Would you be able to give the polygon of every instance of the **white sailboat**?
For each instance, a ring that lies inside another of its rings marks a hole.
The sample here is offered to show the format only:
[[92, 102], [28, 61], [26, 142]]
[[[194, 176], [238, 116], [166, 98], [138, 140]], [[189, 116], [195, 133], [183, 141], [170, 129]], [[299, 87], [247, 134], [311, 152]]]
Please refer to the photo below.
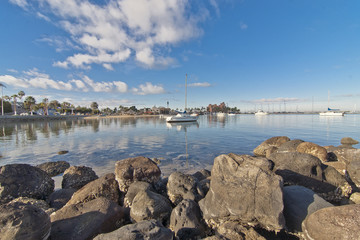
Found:
[[328, 91], [328, 107], [328, 111], [324, 112], [320, 112], [319, 115], [322, 116], [344, 116], [344, 112], [339, 111], [339, 109], [332, 109], [329, 107], [330, 105], [330, 91]]
[[197, 115], [191, 115], [186, 112], [187, 108], [187, 75], [186, 73], [185, 86], [185, 111], [182, 113], [178, 113], [177, 115], [168, 117], [166, 118], [166, 122], [170, 122], [168, 123], [175, 122], [193, 122], [197, 121], [198, 117]]
[[256, 116], [262, 116], [270, 114], [268, 112], [264, 112], [264, 111], [260, 109], [256, 112], [255, 113]]

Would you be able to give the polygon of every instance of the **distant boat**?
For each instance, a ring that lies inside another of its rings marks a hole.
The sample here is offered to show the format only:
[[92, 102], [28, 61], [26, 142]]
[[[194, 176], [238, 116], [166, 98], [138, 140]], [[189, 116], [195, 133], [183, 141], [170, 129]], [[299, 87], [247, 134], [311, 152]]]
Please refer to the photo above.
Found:
[[344, 112], [342, 112], [338, 109], [332, 109], [329, 107], [330, 105], [330, 91], [328, 91], [328, 107], [328, 111], [324, 112], [319, 112], [320, 116], [344, 116]]
[[266, 112], [262, 111], [264, 110], [259, 109], [256, 113], [255, 111], [255, 115], [258, 116], [268, 115], [270, 113]]
[[228, 114], [227, 113], [221, 112], [217, 112], [216, 115], [218, 117], [224, 117]]
[[197, 115], [191, 115], [186, 112], [187, 106], [187, 75], [186, 73], [185, 86], [185, 111], [182, 113], [178, 113], [178, 114], [174, 116], [170, 116], [166, 118], [166, 122], [172, 123], [173, 122], [193, 122], [197, 121], [198, 117]]
[[227, 114], [229, 115], [227, 116], [235, 116], [236, 114], [231, 112]]

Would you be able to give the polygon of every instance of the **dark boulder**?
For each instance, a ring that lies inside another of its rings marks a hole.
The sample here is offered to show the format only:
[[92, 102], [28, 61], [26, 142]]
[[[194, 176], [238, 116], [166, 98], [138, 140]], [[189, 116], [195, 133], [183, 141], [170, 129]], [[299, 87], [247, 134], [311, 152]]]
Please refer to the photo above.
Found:
[[45, 200], [54, 190], [54, 180], [46, 173], [40, 169], [27, 164], [9, 164], [11, 165], [0, 166], [0, 184], [1, 188], [0, 195], [0, 203], [6, 203], [16, 198], [21, 197], [26, 197]]
[[258, 146], [253, 151], [256, 156], [266, 156], [266, 150], [270, 148], [270, 147], [274, 147], [278, 148], [279, 147], [283, 144], [291, 140], [288, 137], [284, 136], [276, 136], [278, 137], [273, 137], [264, 141]]
[[282, 191], [283, 183], [281, 178], [266, 168], [269, 166], [265, 164], [266, 159], [260, 158], [258, 162], [256, 157], [245, 155], [238, 156], [233, 158], [227, 155], [221, 155], [215, 158], [211, 173], [210, 189], [205, 198], [200, 201], [199, 204], [203, 214], [204, 219], [208, 222], [213, 221], [218, 222], [222, 222], [229, 218], [233, 220], [241, 221], [260, 225], [269, 230], [282, 230], [285, 226], [285, 222], [283, 214], [283, 196]]
[[94, 171], [89, 167], [83, 166], [71, 166], [71, 167], [65, 170], [63, 177], [62, 184], [62, 188], [70, 188], [79, 189], [86, 185], [88, 183], [96, 179], [98, 179], [98, 177]]
[[211, 177], [211, 172], [209, 170], [203, 169], [202, 170], [195, 172], [197, 173], [192, 174], [192, 176], [193, 176], [199, 181], [201, 181], [210, 177]]
[[359, 189], [360, 187], [360, 159], [355, 161], [355, 160], [350, 162], [347, 166], [347, 171], [349, 175], [349, 176], [354, 183]]
[[310, 215], [303, 221], [302, 228], [304, 235], [304, 239], [309, 240], [315, 239], [317, 240], [340, 239], [359, 239], [360, 227], [360, 205], [356, 204], [340, 206], [333, 207], [323, 208], [315, 212]]
[[68, 162], [64, 161], [59, 161], [55, 162], [48, 162], [35, 166], [37, 167], [44, 171], [51, 177], [57, 176], [58, 175], [64, 173], [65, 170], [70, 167], [70, 164]]
[[132, 202], [132, 205], [130, 211], [130, 215], [133, 220], [137, 222], [153, 219], [158, 220], [164, 223], [167, 223], [172, 210], [172, 207], [168, 199], [161, 195], [148, 190], [144, 191], [142, 190], [137, 193]]
[[30, 198], [24, 197], [20, 197], [15, 199], [8, 203], [10, 204], [14, 203], [18, 203], [29, 204], [41, 209], [46, 212], [50, 207], [48, 203], [46, 201], [37, 199]]
[[191, 175], [182, 173], [180, 172], [174, 172], [169, 176], [167, 186], [167, 193], [171, 202], [175, 205], [176, 205], [184, 199], [189, 199], [193, 200], [198, 201], [200, 200], [200, 196], [197, 190], [197, 184], [198, 182], [196, 178]]
[[105, 233], [113, 231], [123, 225], [126, 220], [125, 212], [124, 209], [117, 204], [102, 197], [100, 197], [88, 202], [65, 206], [51, 215], [51, 240], [56, 240], [71, 239], [82, 240], [91, 239], [101, 233]]
[[130, 185], [124, 199], [124, 206], [127, 207], [131, 207], [132, 205], [133, 200], [139, 191], [151, 191], [155, 192], [154, 189], [150, 183], [138, 181], [139, 182], [135, 182]]
[[114, 202], [119, 203], [121, 194], [119, 189], [118, 184], [113, 173], [110, 173], [105, 175], [100, 178], [90, 182], [74, 193], [70, 200], [65, 204], [68, 205], [88, 202], [97, 198], [102, 197]]
[[55, 208], [57, 210], [61, 208], [70, 200], [72, 196], [76, 191], [76, 189], [69, 188], [67, 189], [61, 189], [57, 190], [50, 195], [48, 201], [51, 208]]
[[170, 229], [173, 230], [178, 237], [182, 236], [183, 240], [185, 232], [187, 236], [186, 239], [197, 239], [200, 237], [205, 237], [207, 228], [205, 222], [203, 221], [199, 205], [195, 201], [187, 199], [184, 199], [172, 210], [170, 218]]
[[283, 188], [284, 200], [284, 214], [286, 221], [287, 229], [293, 232], [302, 232], [301, 225], [305, 218], [314, 212], [322, 208], [334, 206], [326, 201], [318, 195], [311, 190], [307, 188], [300, 186], [288, 186]]
[[0, 205], [0, 239], [5, 240], [47, 240], [50, 234], [51, 224], [50, 219], [47, 213], [41, 209], [33, 205], [19, 202], [11, 203]]
[[126, 225], [110, 233], [105, 234], [101, 234], [94, 238], [94, 240], [173, 240], [173, 232], [169, 229], [164, 227], [159, 221], [153, 220], [143, 221], [138, 223]]
[[120, 190], [126, 192], [131, 183], [138, 181], [142, 181], [154, 184], [160, 179], [161, 173], [160, 169], [155, 162], [153, 162], [150, 158], [142, 157], [140, 157], [124, 159], [116, 162], [115, 166], [115, 170], [116, 180], [118, 181]]
[[298, 139], [294, 139], [296, 140], [293, 140], [286, 142], [282, 144], [278, 147], [277, 152], [281, 153], [288, 152], [296, 152], [297, 146], [300, 144], [304, 142], [305, 141]]

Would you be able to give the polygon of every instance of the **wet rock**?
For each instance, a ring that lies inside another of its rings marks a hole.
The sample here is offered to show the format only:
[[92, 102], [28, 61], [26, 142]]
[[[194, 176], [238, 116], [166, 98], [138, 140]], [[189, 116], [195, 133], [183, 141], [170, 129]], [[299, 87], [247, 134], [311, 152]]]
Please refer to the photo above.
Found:
[[326, 201], [318, 195], [311, 190], [307, 188], [300, 186], [288, 186], [283, 188], [284, 200], [284, 215], [286, 220], [286, 224], [288, 229], [293, 232], [302, 232], [301, 225], [305, 218], [314, 212], [320, 209], [333, 206], [333, 205]]
[[185, 174], [178, 172], [174, 172], [169, 176], [167, 186], [167, 191], [170, 201], [175, 205], [176, 205], [184, 199], [189, 199], [193, 200], [198, 201], [200, 200], [200, 196], [197, 191], [197, 182], [196, 178], [191, 175]]
[[131, 207], [133, 200], [139, 191], [153, 191], [154, 193], [154, 189], [150, 183], [144, 182], [138, 181], [140, 182], [135, 182], [130, 185], [124, 199], [124, 206], [127, 207]]
[[102, 197], [100, 197], [88, 202], [65, 206], [51, 215], [51, 240], [75, 239], [80, 240], [91, 239], [101, 233], [105, 233], [113, 231], [122, 226], [126, 218], [124, 209], [117, 204]]
[[70, 164], [68, 162], [64, 161], [59, 161], [55, 162], [48, 162], [35, 166], [37, 167], [44, 171], [51, 177], [57, 176], [58, 175], [64, 173], [65, 170], [70, 167]]
[[120, 202], [120, 196], [121, 194], [119, 189], [118, 184], [113, 173], [110, 173], [105, 175], [100, 178], [90, 182], [74, 193], [71, 199], [67, 203], [67, 205], [83, 203], [93, 200], [100, 197], [103, 197], [111, 201], [118, 203]]
[[129, 224], [122, 227], [110, 233], [105, 234], [101, 234], [94, 238], [94, 240], [135, 240], [133, 239], [140, 240], [144, 239], [153, 240], [173, 240], [173, 232], [169, 229], [164, 227], [159, 221], [153, 220], [149, 220], [133, 224]]
[[[211, 173], [210, 189], [205, 198], [199, 202], [204, 218], [208, 223], [212, 221], [219, 222], [226, 220], [228, 218], [253, 224], [258, 224], [269, 230], [279, 230], [284, 228], [285, 224], [283, 213], [283, 207], [282, 180], [283, 179], [264, 167], [264, 159], [260, 158], [260, 163], [257, 163], [256, 158], [246, 155], [242, 155], [234, 159], [227, 155], [221, 155], [215, 158]], [[263, 168], [258, 167], [263, 165]]]
[[30, 198], [24, 197], [20, 197], [15, 199], [8, 203], [10, 204], [14, 203], [18, 203], [29, 204], [41, 209], [46, 212], [50, 207], [48, 203], [46, 201], [37, 199]]
[[359, 239], [360, 225], [360, 205], [356, 204], [341, 206], [324, 208], [317, 211], [308, 216], [302, 225], [302, 229], [304, 234], [304, 239], [310, 240], [314, 239], [318, 240], [339, 239]]
[[350, 137], [345, 137], [341, 139], [341, 144], [346, 145], [355, 145], [359, 143], [358, 141], [353, 139]]
[[168, 222], [172, 209], [171, 205], [168, 199], [161, 195], [148, 190], [146, 191], [142, 191], [138, 192], [133, 200], [131, 209], [130, 210], [130, 215], [133, 220], [137, 222], [153, 219], [158, 220], [164, 223]]
[[69, 188], [67, 189], [61, 189], [57, 190], [50, 195], [48, 201], [51, 208], [55, 208], [57, 210], [61, 208], [70, 200], [72, 196], [76, 191], [76, 189]]
[[30, 240], [45, 240], [49, 238], [51, 225], [49, 216], [41, 209], [35, 206], [30, 204], [26, 204], [18, 202], [11, 203], [0, 205], [0, 239], [5, 240], [21, 240], [25, 239]]
[[50, 176], [40, 169], [27, 164], [9, 164], [11, 165], [0, 166], [0, 184], [1, 188], [0, 195], [0, 203], [6, 203], [18, 197], [26, 197], [45, 200], [54, 190], [54, 180], [50, 178]]
[[283, 144], [291, 140], [288, 137], [284, 136], [276, 136], [278, 137], [273, 137], [264, 141], [258, 146], [253, 151], [256, 156], [266, 156], [266, 150], [271, 147], [279, 147]]
[[360, 188], [360, 160], [352, 161], [347, 165], [347, 171], [351, 179], [358, 188]]
[[65, 170], [63, 177], [62, 184], [62, 188], [70, 188], [79, 189], [86, 185], [88, 183], [96, 179], [98, 179], [98, 177], [94, 171], [89, 167], [81, 166], [72, 166], [69, 168]]
[[299, 144], [303, 143], [305, 141], [298, 139], [294, 139], [296, 140], [293, 140], [286, 142], [282, 144], [278, 147], [277, 152], [281, 153], [288, 152], [296, 152], [296, 150]]
[[[182, 201], [172, 210], [170, 218], [170, 229], [173, 230], [178, 237], [181, 236], [181, 239], [197, 239], [206, 235], [206, 224], [203, 222], [199, 205], [193, 200], [186, 199]], [[186, 237], [183, 235], [186, 234]]]
[[323, 162], [326, 162], [327, 160], [327, 150], [323, 147], [311, 142], [303, 142], [298, 145], [296, 151], [302, 153], [306, 153], [314, 156], [318, 158]]
[[335, 190], [336, 186], [326, 182], [324, 183], [322, 166], [321, 162], [318, 158], [308, 154], [296, 152], [290, 152], [288, 153], [275, 153], [271, 155], [270, 160], [274, 162], [274, 167], [273, 171], [282, 177], [286, 185], [298, 185], [303, 186], [309, 188], [318, 193], [330, 192]]
[[157, 182], [160, 178], [161, 172], [157, 164], [153, 162], [150, 158], [142, 157], [141, 156], [134, 158], [129, 158], [118, 161], [115, 165], [115, 170], [116, 180], [118, 181], [120, 190], [126, 192], [131, 183], [138, 181], [142, 181], [147, 182], [153, 184]]

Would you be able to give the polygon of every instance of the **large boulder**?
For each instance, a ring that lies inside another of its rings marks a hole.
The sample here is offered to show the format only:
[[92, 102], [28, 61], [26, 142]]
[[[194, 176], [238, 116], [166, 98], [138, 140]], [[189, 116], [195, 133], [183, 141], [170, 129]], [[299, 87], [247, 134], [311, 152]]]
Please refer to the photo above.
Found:
[[355, 145], [359, 143], [358, 141], [353, 139], [354, 138], [349, 137], [345, 137], [341, 139], [341, 144], [344, 145]]
[[94, 238], [94, 240], [152, 240], [174, 240], [173, 233], [170, 229], [166, 228], [158, 221], [152, 219], [152, 220], [143, 221], [138, 223], [126, 225], [110, 233], [101, 234]]
[[293, 232], [302, 232], [301, 225], [305, 218], [314, 212], [322, 208], [334, 206], [332, 204], [326, 201], [318, 195], [311, 190], [307, 188], [300, 186], [288, 186], [283, 188], [284, 200], [284, 214], [286, 221], [287, 229]]
[[50, 207], [48, 203], [44, 200], [35, 199], [31, 198], [24, 197], [20, 197], [15, 199], [10, 202], [9, 203], [9, 204], [18, 203], [29, 204], [41, 209], [46, 212], [47, 211], [48, 211]]
[[117, 181], [115, 179], [115, 175], [112, 173], [110, 173], [105, 175], [100, 178], [90, 182], [74, 193], [71, 199], [68, 201], [66, 205], [76, 204], [80, 203], [84, 203], [95, 199], [101, 197], [103, 197], [111, 201], [118, 203], [120, 202], [120, 192]]
[[153, 219], [158, 220], [164, 223], [168, 222], [172, 209], [172, 207], [169, 200], [163, 196], [148, 190], [146, 191], [139, 191], [135, 197], [134, 197], [130, 211], [130, 215], [132, 219], [136, 222]]
[[217, 222], [226, 220], [227, 218], [260, 225], [269, 230], [280, 230], [284, 228], [285, 224], [283, 213], [283, 198], [282, 189], [283, 185], [282, 178], [271, 172], [266, 164], [267, 160], [263, 158], [259, 158], [243, 155], [233, 158], [227, 155], [221, 155], [215, 158], [211, 173], [210, 189], [205, 198], [200, 201], [199, 204], [203, 214], [204, 219], [208, 222], [212, 221]]
[[330, 192], [335, 190], [336, 186], [326, 182], [324, 182], [323, 175], [322, 164], [320, 160], [316, 157], [309, 154], [302, 153], [296, 152], [291, 152], [287, 153], [275, 153], [271, 155], [270, 160], [274, 162], [274, 167], [273, 171], [282, 177], [286, 185], [300, 185], [311, 189], [318, 193]]
[[347, 171], [349, 175], [349, 176], [354, 183], [359, 189], [360, 187], [360, 159], [355, 161], [350, 162], [347, 166]]
[[297, 146], [300, 144], [304, 142], [305, 141], [298, 139], [294, 139], [296, 140], [293, 140], [286, 142], [282, 144], [278, 147], [277, 152], [281, 153], [288, 152], [296, 152]]
[[0, 205], [0, 239], [5, 240], [21, 240], [25, 239], [30, 240], [47, 240], [50, 234], [51, 224], [49, 216], [42, 209], [30, 204], [15, 202], [11, 203]]
[[348, 164], [353, 161], [359, 160], [360, 158], [360, 149], [349, 148], [339, 147], [335, 147], [337, 148], [328, 149], [336, 156], [336, 160], [342, 162], [346, 164]]
[[83, 166], [71, 166], [71, 167], [65, 170], [63, 177], [62, 184], [62, 188], [70, 188], [79, 189], [86, 185], [88, 183], [94, 180], [98, 179], [98, 177], [94, 171], [89, 167]]
[[51, 208], [55, 208], [57, 210], [61, 208], [70, 200], [72, 196], [76, 191], [76, 189], [69, 188], [67, 189], [59, 189], [55, 191], [49, 196], [48, 201]]
[[51, 221], [51, 240], [73, 239], [82, 240], [91, 239], [101, 233], [105, 233], [113, 231], [123, 225], [126, 220], [125, 210], [116, 203], [108, 200], [102, 197], [100, 197], [88, 202], [65, 206], [54, 213], [50, 215]]
[[305, 142], [301, 143], [297, 146], [296, 151], [302, 153], [306, 153], [314, 156], [318, 158], [323, 162], [326, 162], [327, 160], [327, 150], [323, 147], [311, 142]]
[[20, 197], [26, 197], [45, 200], [54, 190], [54, 180], [46, 173], [38, 168], [32, 166], [27, 164], [9, 164], [11, 165], [0, 166], [0, 204], [8, 202], [15, 198]]
[[120, 190], [126, 192], [131, 183], [138, 181], [142, 181], [147, 182], [153, 184], [157, 182], [160, 179], [161, 173], [160, 169], [155, 162], [154, 162], [149, 158], [144, 157], [140, 156], [140, 157], [124, 159], [116, 162], [115, 166], [115, 170], [116, 180], [118, 181]]
[[323, 175], [324, 181], [331, 184], [335, 186], [339, 189], [341, 190], [341, 194], [346, 197], [349, 197], [353, 190], [352, 186], [347, 182], [346, 178], [333, 167], [331, 166], [324, 165], [323, 168]]
[[35, 166], [37, 167], [44, 171], [52, 177], [56, 176], [60, 174], [64, 173], [65, 170], [70, 167], [70, 164], [68, 162], [64, 161], [59, 161], [55, 162], [48, 162]]
[[313, 213], [306, 218], [302, 225], [302, 229], [304, 234], [304, 239], [310, 240], [314, 239], [318, 240], [339, 239], [359, 239], [360, 227], [360, 204], [353, 204], [344, 206], [330, 207], [321, 209]]
[[[172, 211], [170, 218], [170, 229], [173, 230], [178, 237], [182, 236], [182, 239], [193, 239], [206, 236], [206, 225], [203, 221], [199, 205], [194, 201], [189, 199], [185, 199], [179, 203]], [[184, 234], [185, 233], [190, 236], [185, 237]]]
[[270, 147], [274, 147], [278, 148], [283, 144], [291, 140], [288, 137], [284, 136], [276, 136], [278, 137], [273, 137], [264, 141], [258, 146], [253, 151], [256, 156], [266, 156], [266, 150], [270, 148]]
[[198, 201], [200, 200], [200, 196], [197, 190], [197, 185], [198, 181], [197, 180], [194, 176], [187, 174], [186, 174], [179, 172], [174, 172], [169, 176], [167, 186], [167, 193], [171, 202], [175, 205], [176, 205], [184, 199], [189, 199], [193, 200]]
[[151, 184], [146, 182], [139, 181], [131, 184], [130, 187], [129, 187], [124, 199], [124, 206], [127, 207], [131, 207], [132, 205], [133, 200], [139, 191], [151, 191], [155, 192], [154, 189]]

